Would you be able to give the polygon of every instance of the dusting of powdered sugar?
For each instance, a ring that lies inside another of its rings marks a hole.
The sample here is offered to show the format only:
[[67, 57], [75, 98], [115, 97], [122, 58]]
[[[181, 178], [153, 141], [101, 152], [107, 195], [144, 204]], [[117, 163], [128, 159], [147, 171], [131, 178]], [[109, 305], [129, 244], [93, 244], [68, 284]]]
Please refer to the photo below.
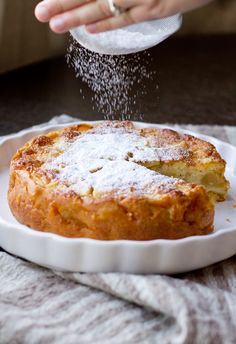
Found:
[[[160, 148], [152, 146], [150, 141], [146, 138], [133, 131], [123, 128], [113, 128], [108, 126], [94, 129], [81, 134], [72, 142], [64, 141], [64, 152], [57, 157], [45, 163], [44, 168], [48, 171], [53, 170], [57, 178], [70, 189], [81, 195], [85, 195], [91, 193], [101, 193], [115, 190], [118, 194], [126, 192], [136, 193], [149, 193], [156, 189], [169, 189], [176, 183], [177, 179], [161, 175], [141, 165], [143, 162], [178, 160], [188, 153], [180, 147], [176, 146]], [[63, 147], [62, 140], [59, 147]]]
[[173, 160], [179, 160], [188, 154], [188, 152], [178, 145], [174, 146], [159, 147], [153, 146], [151, 140], [147, 137], [142, 136], [134, 131], [130, 131], [124, 128], [120, 128], [102, 127], [85, 133], [79, 136], [72, 144], [66, 143], [68, 147], [67, 147], [65, 155], [63, 154], [57, 158], [57, 162], [63, 163], [65, 159], [72, 164], [76, 164], [77, 161], [89, 159], [122, 160], [126, 160], [134, 162], [168, 161]]
[[[116, 160], [112, 161], [99, 159], [97, 160], [79, 160], [76, 164], [70, 163], [68, 165], [68, 159], [63, 159], [65, 165], [60, 171], [59, 177], [61, 182], [68, 186], [69, 190], [72, 190], [81, 196], [85, 196], [91, 193], [96, 196], [96, 194], [102, 194], [108, 192], [114, 192], [119, 195], [124, 193], [135, 194], [151, 194], [156, 190], [171, 188], [176, 183], [176, 179], [164, 176], [135, 163], [124, 160]], [[55, 162], [52, 167], [58, 167], [57, 162]]]

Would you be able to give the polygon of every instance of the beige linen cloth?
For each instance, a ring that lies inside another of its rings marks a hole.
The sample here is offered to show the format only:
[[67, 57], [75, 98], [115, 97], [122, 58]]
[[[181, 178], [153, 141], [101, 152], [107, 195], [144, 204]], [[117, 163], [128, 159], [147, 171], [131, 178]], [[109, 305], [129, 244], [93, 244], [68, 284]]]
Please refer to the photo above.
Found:
[[[0, 343], [27, 343], [34, 344], [61, 343], [65, 344], [80, 343], [146, 343], [175, 344], [179, 343], [200, 344], [225, 344], [236, 343], [236, 258], [234, 257], [210, 267], [190, 273], [173, 276], [149, 275], [136, 275], [116, 273], [99, 273], [93, 274], [71, 273], [60, 273], [46, 269], [12, 256], [1, 251], [0, 256]], [[212, 135], [236, 145], [236, 127], [184, 125], [180, 126], [194, 131]], [[61, 116], [53, 119], [54, 124], [68, 122], [68, 116]]]

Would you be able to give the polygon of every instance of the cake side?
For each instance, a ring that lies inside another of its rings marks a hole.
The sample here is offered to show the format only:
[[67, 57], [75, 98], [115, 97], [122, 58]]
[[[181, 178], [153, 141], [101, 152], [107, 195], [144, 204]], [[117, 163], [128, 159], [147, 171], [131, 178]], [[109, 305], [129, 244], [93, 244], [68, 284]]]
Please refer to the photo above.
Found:
[[18, 171], [12, 172], [9, 193], [9, 202], [11, 210], [18, 221], [32, 228], [47, 232], [51, 232], [68, 237], [85, 237], [103, 240], [116, 240], [121, 239], [140, 240], [165, 239], [177, 239], [193, 235], [209, 234], [213, 229], [214, 207], [203, 187], [178, 183], [178, 187], [167, 192], [158, 192], [141, 196], [133, 195], [118, 195], [114, 193], [108, 193], [95, 197], [91, 195], [81, 197], [72, 191], [66, 192], [51, 183], [47, 187], [37, 184], [36, 180], [32, 180], [29, 174]]

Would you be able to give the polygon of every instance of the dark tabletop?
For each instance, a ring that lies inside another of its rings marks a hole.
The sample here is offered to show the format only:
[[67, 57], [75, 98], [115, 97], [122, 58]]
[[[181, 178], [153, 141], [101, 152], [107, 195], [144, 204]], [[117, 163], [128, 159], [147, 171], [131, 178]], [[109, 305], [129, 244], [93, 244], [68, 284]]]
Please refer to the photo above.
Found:
[[[165, 123], [220, 124], [236, 125], [236, 36], [214, 36], [210, 37], [203, 37], [171, 38], [156, 47], [151, 49], [150, 68], [156, 71], [155, 79], [145, 82], [148, 92], [142, 100], [142, 111], [144, 120], [148, 122]], [[25, 127], [45, 121], [56, 115], [67, 113], [87, 120], [96, 119], [103, 119], [103, 114], [98, 112], [91, 101], [92, 93], [85, 84], [75, 77], [73, 69], [68, 67], [64, 56], [46, 61], [17, 70], [0, 76], [0, 135], [17, 131]], [[81, 96], [80, 89], [83, 89], [84, 100]], [[155, 88], [158, 83], [159, 89]]]

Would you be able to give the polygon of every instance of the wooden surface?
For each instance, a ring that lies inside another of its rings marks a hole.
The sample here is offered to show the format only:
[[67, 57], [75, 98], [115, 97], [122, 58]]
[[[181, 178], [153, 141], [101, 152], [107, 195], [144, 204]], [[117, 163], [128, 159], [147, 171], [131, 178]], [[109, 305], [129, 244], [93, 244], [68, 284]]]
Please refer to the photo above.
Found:
[[[145, 121], [160, 123], [224, 124], [236, 125], [236, 36], [231, 36], [221, 36], [194, 38], [172, 38], [150, 50], [152, 58], [150, 68], [157, 71], [155, 79], [147, 83], [148, 93], [142, 101], [142, 110]], [[14, 71], [0, 76], [0, 136], [45, 121], [58, 114], [67, 113], [88, 120], [103, 119], [103, 115], [93, 108], [91, 100], [92, 92], [80, 80], [75, 78], [74, 70], [68, 68], [64, 55], [60, 58], [53, 59]], [[80, 89], [83, 89], [84, 100], [81, 96]], [[159, 89], [155, 87], [158, 83]]]

